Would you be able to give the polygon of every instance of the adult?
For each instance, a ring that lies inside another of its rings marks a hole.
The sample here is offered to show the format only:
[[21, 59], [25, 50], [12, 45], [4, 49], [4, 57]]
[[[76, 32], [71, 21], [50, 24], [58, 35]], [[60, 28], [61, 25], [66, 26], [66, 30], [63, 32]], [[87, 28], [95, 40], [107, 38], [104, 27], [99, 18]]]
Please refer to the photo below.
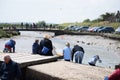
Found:
[[40, 45], [40, 55], [51, 56], [53, 56], [52, 52], [53, 48], [52, 42], [49, 38], [51, 37], [49, 35], [45, 35], [43, 40], [41, 40]]
[[35, 41], [32, 46], [32, 53], [35, 54], [39, 54], [39, 40], [35, 40]]
[[67, 42], [65, 48], [64, 46], [63, 52], [64, 60], [66, 61], [70, 61], [71, 59], [71, 52], [72, 52], [70, 47], [70, 43]]
[[120, 64], [119, 64], [116, 69], [110, 76], [105, 78], [104, 80], [120, 80]]
[[84, 54], [84, 50], [81, 46], [77, 45], [76, 44], [72, 50], [72, 61], [76, 63], [80, 63], [81, 65], [82, 61]]
[[101, 64], [101, 61], [99, 55], [94, 55], [96, 56], [93, 56], [89, 62], [88, 61], [89, 65], [94, 66], [96, 66], [96, 62], [99, 61]]
[[4, 61], [1, 66], [0, 71], [0, 79], [3, 80], [11, 80], [20, 79], [21, 75], [21, 71], [17, 63], [11, 60], [13, 59], [9, 58], [11, 57], [7, 55], [7, 56], [4, 57]]

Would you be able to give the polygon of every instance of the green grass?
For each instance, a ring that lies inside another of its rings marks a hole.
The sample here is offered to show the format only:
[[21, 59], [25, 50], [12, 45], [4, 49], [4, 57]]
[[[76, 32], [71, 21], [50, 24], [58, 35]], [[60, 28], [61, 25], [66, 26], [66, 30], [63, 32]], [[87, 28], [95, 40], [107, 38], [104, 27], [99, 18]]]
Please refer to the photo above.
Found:
[[14, 31], [6, 31], [0, 30], [0, 38], [6, 37], [4, 38], [9, 38], [13, 36], [19, 35], [18, 32]]
[[4, 37], [5, 35], [6, 37], [6, 32], [1, 30], [0, 31], [0, 38]]

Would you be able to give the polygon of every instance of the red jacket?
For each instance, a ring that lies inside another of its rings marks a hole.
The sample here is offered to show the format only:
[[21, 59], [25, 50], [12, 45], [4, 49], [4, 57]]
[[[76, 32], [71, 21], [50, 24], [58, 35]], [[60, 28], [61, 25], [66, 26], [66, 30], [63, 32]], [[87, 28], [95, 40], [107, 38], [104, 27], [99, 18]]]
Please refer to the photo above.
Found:
[[109, 76], [109, 80], [120, 80], [120, 68], [116, 70]]

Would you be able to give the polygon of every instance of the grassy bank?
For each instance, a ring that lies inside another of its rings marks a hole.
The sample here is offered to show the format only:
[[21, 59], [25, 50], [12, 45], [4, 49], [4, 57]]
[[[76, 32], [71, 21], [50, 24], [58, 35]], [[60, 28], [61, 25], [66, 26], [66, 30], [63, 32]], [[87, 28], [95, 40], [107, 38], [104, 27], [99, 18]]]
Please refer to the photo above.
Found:
[[120, 27], [120, 23], [116, 23], [104, 22], [86, 22], [80, 23], [76, 22], [78, 23], [66, 23], [60, 24], [58, 25], [63, 27], [62, 28], [68, 27], [70, 25], [85, 26], [89, 26], [91, 27], [100, 26], [111, 26], [115, 28], [116, 29], [119, 25]]
[[10, 38], [10, 37], [19, 35], [19, 32], [15, 31], [6, 31], [0, 30], [0, 38], [4, 38], [2, 37], [6, 38]]

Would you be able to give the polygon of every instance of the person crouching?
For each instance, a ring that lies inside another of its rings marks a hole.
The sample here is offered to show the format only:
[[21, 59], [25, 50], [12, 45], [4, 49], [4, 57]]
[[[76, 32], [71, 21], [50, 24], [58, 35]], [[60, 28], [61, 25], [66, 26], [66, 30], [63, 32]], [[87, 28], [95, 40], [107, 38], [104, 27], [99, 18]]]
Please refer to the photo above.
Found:
[[[8, 53], [13, 53], [11, 52], [15, 53], [15, 47], [16, 43], [15, 40], [12, 39], [10, 40], [6, 43], [5, 42], [5, 47], [3, 51], [5, 53], [10, 52]], [[13, 50], [12, 51], [12, 49], [13, 49]]]
[[82, 64], [82, 62], [84, 54], [84, 50], [81, 46], [77, 45], [75, 45], [72, 51], [72, 61], [76, 63]]
[[101, 61], [99, 55], [95, 55], [95, 57], [94, 55], [88, 63], [88, 64], [92, 66], [96, 66], [96, 62], [99, 61], [99, 63], [103, 62]]

